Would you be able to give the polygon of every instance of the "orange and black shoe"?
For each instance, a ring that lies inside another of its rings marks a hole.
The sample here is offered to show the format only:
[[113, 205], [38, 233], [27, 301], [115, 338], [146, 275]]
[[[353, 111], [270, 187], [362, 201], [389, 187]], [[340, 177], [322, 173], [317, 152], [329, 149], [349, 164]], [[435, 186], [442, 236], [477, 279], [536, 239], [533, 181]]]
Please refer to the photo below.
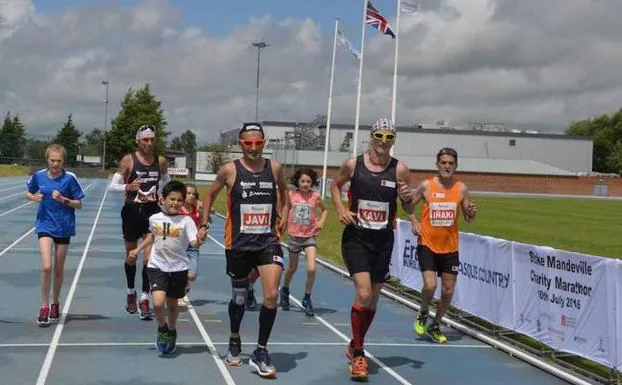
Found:
[[366, 357], [363, 355], [361, 356], [357, 356], [352, 359], [350, 366], [350, 376], [351, 380], [360, 381], [367, 381], [368, 377], [368, 365]]

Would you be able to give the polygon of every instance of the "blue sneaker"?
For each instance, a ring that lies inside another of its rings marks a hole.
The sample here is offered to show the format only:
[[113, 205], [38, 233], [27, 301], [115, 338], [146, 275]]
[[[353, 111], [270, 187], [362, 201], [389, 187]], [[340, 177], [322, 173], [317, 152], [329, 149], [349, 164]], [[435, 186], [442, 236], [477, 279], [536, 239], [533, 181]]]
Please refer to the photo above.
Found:
[[155, 345], [159, 353], [166, 354], [170, 348], [169, 343], [169, 331], [167, 325], [162, 326], [164, 327], [158, 327]]
[[167, 335], [168, 343], [168, 348], [165, 353], [167, 354], [171, 354], [175, 352], [176, 350], [176, 342], [177, 334], [176, 330], [169, 330]]
[[249, 365], [257, 371], [258, 375], [264, 378], [276, 378], [277, 372], [273, 365], [271, 365], [269, 353], [266, 349], [261, 349], [257, 348], [251, 355], [249, 361]]
[[312, 318], [315, 314], [314, 310], [310, 296], [305, 296], [302, 301], [302, 305], [304, 309], [306, 315]]

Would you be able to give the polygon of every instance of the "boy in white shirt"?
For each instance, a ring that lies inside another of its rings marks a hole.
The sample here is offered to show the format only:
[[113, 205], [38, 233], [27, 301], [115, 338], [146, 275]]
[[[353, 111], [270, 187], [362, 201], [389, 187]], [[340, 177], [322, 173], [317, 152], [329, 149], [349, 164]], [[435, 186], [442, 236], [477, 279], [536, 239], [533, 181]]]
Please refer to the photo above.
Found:
[[[129, 253], [130, 258], [136, 259], [140, 251], [153, 244], [147, 268], [153, 301], [154, 310], [158, 326], [156, 344], [157, 350], [163, 354], [169, 354], [175, 352], [177, 335], [176, 324], [179, 312], [177, 305], [178, 299], [184, 297], [187, 284], [187, 277], [189, 262], [186, 252], [189, 245], [197, 248], [206, 240], [206, 232], [204, 228], [198, 229], [192, 219], [186, 215], [181, 215], [180, 210], [185, 201], [186, 187], [182, 182], [172, 181], [163, 187], [160, 201], [163, 211], [149, 217], [149, 228], [150, 232], [141, 244]], [[168, 311], [168, 323], [164, 313], [165, 303]]]

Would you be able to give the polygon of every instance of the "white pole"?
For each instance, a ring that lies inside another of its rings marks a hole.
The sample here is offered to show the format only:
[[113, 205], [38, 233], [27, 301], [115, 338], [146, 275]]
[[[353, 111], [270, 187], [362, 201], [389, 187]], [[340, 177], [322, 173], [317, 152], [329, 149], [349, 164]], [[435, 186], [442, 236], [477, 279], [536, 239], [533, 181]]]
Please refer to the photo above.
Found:
[[322, 183], [321, 197], [324, 199], [326, 194], [327, 176], [327, 160], [329, 148], [330, 130], [331, 122], [332, 102], [332, 98], [334, 78], [334, 74], [336, 54], [337, 40], [338, 29], [339, 19], [336, 17], [335, 22], [334, 38], [331, 70], [329, 90], [328, 105], [326, 126], [325, 135], [325, 143], [323, 164]]
[[[400, 27], [401, 1], [402, 0], [397, 0], [396, 30], [395, 47], [394, 69], [393, 80], [392, 98], [391, 111], [391, 119], [394, 125], [396, 125], [396, 111], [397, 89], [397, 81], [398, 65], [399, 49]], [[390, 152], [391, 155], [393, 155], [395, 146], [392, 146]]]
[[357, 156], [358, 135], [360, 119], [360, 105], [362, 84], [362, 80], [364, 52], [365, 31], [366, 27], [366, 18], [367, 4], [368, 0], [363, 0], [363, 17], [361, 39], [361, 45], [360, 54], [361, 52], [359, 67], [359, 72], [358, 85], [356, 106], [355, 125], [354, 129], [353, 146], [353, 151], [352, 149], [353, 156]]

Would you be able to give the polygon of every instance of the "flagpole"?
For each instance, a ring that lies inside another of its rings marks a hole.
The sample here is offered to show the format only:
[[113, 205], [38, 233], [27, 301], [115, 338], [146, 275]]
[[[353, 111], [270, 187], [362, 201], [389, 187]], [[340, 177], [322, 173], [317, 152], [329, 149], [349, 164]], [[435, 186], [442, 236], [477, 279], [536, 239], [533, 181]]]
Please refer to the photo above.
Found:
[[364, 50], [365, 32], [366, 26], [367, 4], [368, 0], [363, 0], [363, 16], [361, 38], [360, 58], [359, 69], [358, 88], [357, 92], [356, 109], [355, 122], [353, 142], [353, 151], [352, 149], [353, 156], [357, 156], [358, 135], [360, 119], [360, 106], [362, 83], [363, 62], [364, 54]]
[[[395, 47], [394, 69], [393, 80], [392, 98], [391, 111], [391, 119], [394, 125], [396, 125], [396, 109], [397, 87], [397, 80], [398, 66], [399, 50], [400, 28], [401, 1], [402, 0], [397, 0], [396, 30]], [[392, 146], [389, 154], [393, 155], [394, 151], [394, 146]]]
[[325, 134], [324, 155], [323, 164], [322, 183], [321, 196], [323, 200], [326, 194], [327, 178], [327, 162], [329, 147], [330, 134], [331, 120], [332, 104], [332, 100], [334, 77], [335, 61], [336, 57], [337, 37], [338, 32], [339, 18], [335, 18], [335, 24], [332, 59], [329, 90], [328, 105], [326, 127]]

